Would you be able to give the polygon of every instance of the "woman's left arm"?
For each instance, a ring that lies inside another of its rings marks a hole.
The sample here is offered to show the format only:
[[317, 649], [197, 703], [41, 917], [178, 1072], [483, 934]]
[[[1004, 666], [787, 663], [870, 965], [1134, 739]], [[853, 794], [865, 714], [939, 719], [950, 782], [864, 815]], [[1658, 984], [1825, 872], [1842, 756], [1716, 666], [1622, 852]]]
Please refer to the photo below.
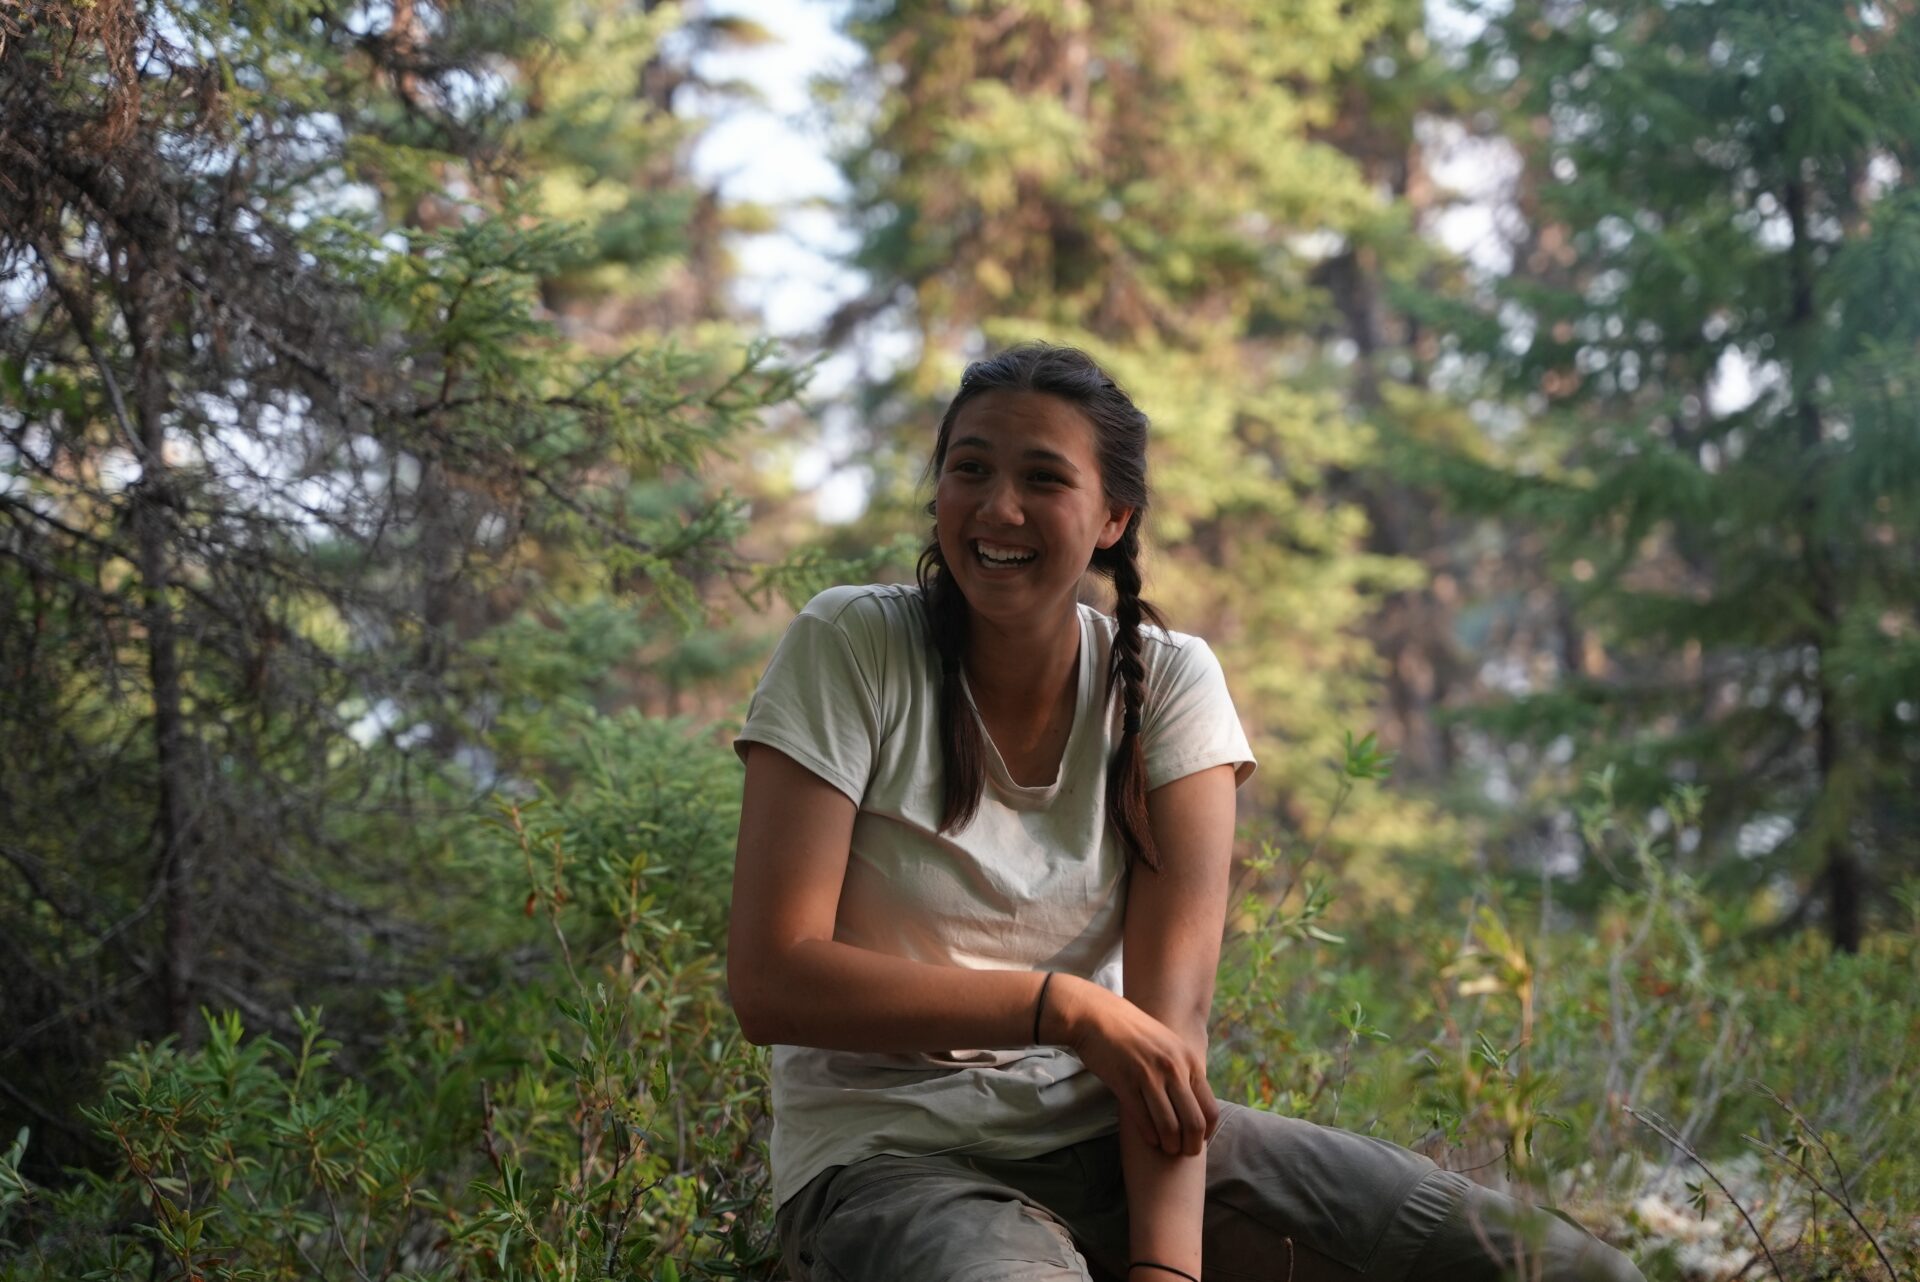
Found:
[[[1208, 1135], [1217, 1121], [1217, 1110], [1205, 1078], [1208, 1024], [1227, 904], [1235, 813], [1235, 767], [1222, 764], [1154, 788], [1148, 796], [1149, 819], [1162, 866], [1156, 871], [1138, 865], [1131, 874], [1124, 928], [1124, 996], [1178, 1036], [1186, 1049], [1193, 1090], [1205, 1112]], [[1206, 1157], [1204, 1146], [1191, 1144], [1187, 1151], [1169, 1153], [1140, 1128], [1122, 1126], [1121, 1147], [1130, 1223], [1131, 1261], [1150, 1261], [1200, 1276]], [[1129, 1282], [1166, 1282], [1174, 1275], [1140, 1269]]]

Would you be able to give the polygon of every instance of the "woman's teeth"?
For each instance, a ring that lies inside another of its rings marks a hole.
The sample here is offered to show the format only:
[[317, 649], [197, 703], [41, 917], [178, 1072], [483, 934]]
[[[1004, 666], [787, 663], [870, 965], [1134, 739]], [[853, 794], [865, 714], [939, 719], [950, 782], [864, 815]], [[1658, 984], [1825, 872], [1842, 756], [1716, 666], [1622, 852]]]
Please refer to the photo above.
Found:
[[976, 542], [975, 549], [977, 557], [986, 565], [1000, 567], [1023, 564], [1034, 560], [1038, 553], [1031, 550], [1006, 547], [991, 547]]

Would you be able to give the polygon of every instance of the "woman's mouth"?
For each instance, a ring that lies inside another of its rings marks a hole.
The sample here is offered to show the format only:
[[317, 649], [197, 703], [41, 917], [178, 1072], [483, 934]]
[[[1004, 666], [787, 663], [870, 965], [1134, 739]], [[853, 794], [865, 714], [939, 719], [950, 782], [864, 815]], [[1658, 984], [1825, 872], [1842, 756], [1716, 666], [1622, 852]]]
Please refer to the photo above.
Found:
[[981, 564], [991, 568], [1011, 568], [1029, 563], [1037, 558], [1037, 550], [976, 540], [973, 545], [976, 558]]

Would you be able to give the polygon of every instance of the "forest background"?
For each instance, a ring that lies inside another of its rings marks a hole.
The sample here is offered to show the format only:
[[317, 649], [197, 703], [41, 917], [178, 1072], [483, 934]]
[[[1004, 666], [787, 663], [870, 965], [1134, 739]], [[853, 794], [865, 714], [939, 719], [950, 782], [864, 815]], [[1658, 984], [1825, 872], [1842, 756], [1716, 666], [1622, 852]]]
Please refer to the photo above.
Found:
[[[770, 38], [717, 3], [496, 0], [7, 0], [0, 33], [0, 1278], [773, 1278], [763, 1052], [742, 1043], [725, 1000], [721, 950], [739, 775], [728, 733], [786, 616], [825, 583], [906, 575], [925, 526], [919, 476], [937, 412], [967, 358], [1024, 336], [1087, 346], [1155, 418], [1149, 596], [1218, 649], [1257, 750], [1216, 1012], [1212, 1078], [1220, 1095], [1381, 1135], [1568, 1209], [1637, 1256], [1651, 1277], [1913, 1277], [1920, 1262], [1920, 1013], [1913, 994], [1920, 911], [1920, 20], [1912, 0], [1208, 0], [855, 1], [828, 9], [862, 56], [821, 76], [810, 121], [844, 180], [822, 211], [847, 230], [852, 292], [816, 332], [776, 345], [735, 293], [738, 246], [794, 213], [730, 199], [691, 163], [702, 136], [755, 86], [720, 79], [716, 53]], [[825, 524], [805, 486], [823, 459], [861, 478], [861, 512]], [[1488, 229], [1470, 253], [1445, 234], [1464, 216]]]

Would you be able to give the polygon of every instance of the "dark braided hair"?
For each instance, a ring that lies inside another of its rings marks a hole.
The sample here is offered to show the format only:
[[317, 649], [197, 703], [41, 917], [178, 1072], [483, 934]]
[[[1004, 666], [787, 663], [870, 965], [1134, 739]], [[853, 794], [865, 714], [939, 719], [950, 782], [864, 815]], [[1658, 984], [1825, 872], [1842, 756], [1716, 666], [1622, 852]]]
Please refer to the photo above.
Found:
[[[1107, 775], [1107, 814], [1127, 855], [1157, 869], [1160, 861], [1148, 823], [1141, 722], [1146, 694], [1141, 623], [1163, 624], [1158, 612], [1140, 596], [1139, 529], [1147, 508], [1146, 453], [1149, 419], [1089, 354], [1071, 347], [1025, 342], [969, 365], [940, 422], [929, 473], [939, 476], [958, 413], [972, 398], [990, 391], [1018, 391], [1051, 395], [1076, 407], [1093, 425], [1103, 491], [1110, 504], [1132, 508], [1132, 515], [1119, 540], [1093, 553], [1089, 569], [1113, 582], [1116, 628], [1108, 674], [1108, 698], [1120, 693], [1123, 733]], [[917, 572], [934, 645], [942, 664], [940, 715], [944, 763], [941, 832], [965, 828], [977, 811], [985, 781], [983, 733], [978, 719], [969, 713], [962, 683], [962, 661], [970, 634], [967, 604], [946, 566], [936, 532], [918, 560]]]

